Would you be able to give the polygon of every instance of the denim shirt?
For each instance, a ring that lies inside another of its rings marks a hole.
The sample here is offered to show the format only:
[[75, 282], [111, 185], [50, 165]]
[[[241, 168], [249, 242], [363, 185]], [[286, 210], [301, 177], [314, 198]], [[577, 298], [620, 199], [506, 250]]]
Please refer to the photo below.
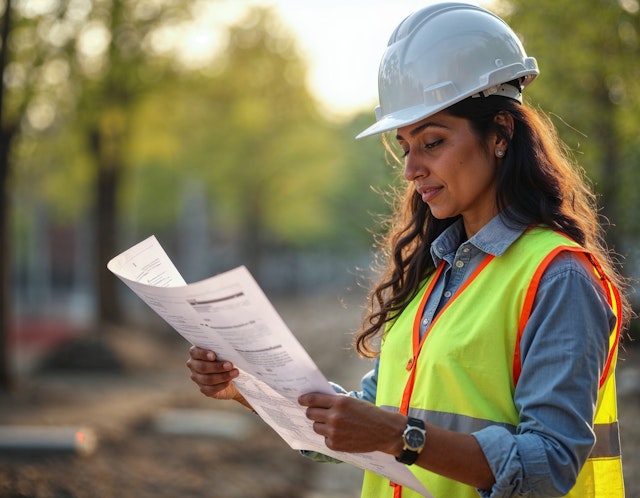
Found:
[[[514, 395], [514, 403], [520, 415], [520, 421], [514, 434], [499, 426], [490, 426], [473, 434], [483, 451], [496, 480], [492, 490], [478, 490], [481, 497], [488, 498], [528, 496], [535, 497], [564, 495], [573, 487], [576, 477], [595, 443], [593, 424], [599, 381], [608, 354], [609, 336], [615, 317], [599, 285], [583, 262], [567, 251], [556, 257], [542, 276], [530, 318], [524, 330], [521, 342], [522, 371]], [[432, 243], [431, 254], [436, 267], [445, 260], [445, 268], [426, 304], [421, 324], [422, 332], [488, 253], [499, 258], [526, 229], [507, 225], [499, 214], [476, 234], [462, 244], [464, 229], [461, 220], [448, 228]], [[350, 395], [375, 403], [376, 396], [378, 360], [375, 368], [363, 377], [360, 391]]]

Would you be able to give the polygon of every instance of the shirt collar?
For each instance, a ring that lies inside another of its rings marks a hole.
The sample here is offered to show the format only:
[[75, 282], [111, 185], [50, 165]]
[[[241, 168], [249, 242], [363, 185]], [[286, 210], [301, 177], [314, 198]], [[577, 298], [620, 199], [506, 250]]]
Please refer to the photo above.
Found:
[[463, 220], [461, 218], [444, 230], [434, 241], [431, 246], [431, 254], [436, 268], [440, 263], [445, 255], [456, 252], [461, 245], [471, 244], [484, 253], [499, 257], [523, 234], [527, 227], [507, 220], [503, 214], [498, 214], [474, 235], [469, 240], [462, 243], [464, 232]]

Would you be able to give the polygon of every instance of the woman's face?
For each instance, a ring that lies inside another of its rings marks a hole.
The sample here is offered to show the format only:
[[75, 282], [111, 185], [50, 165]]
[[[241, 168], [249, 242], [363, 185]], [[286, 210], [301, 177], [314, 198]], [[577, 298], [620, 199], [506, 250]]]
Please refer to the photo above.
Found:
[[494, 135], [484, 144], [472, 129], [470, 121], [447, 114], [443, 111], [416, 123], [397, 129], [397, 139], [405, 154], [404, 177], [414, 184], [415, 188], [436, 218], [441, 219], [462, 215], [467, 236], [471, 237], [497, 214], [496, 197], [496, 173], [498, 161], [496, 151], [500, 148]]

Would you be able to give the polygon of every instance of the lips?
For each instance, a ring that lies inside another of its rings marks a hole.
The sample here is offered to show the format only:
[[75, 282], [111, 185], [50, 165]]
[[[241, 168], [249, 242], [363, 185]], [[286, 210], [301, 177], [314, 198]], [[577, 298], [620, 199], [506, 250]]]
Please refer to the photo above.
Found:
[[427, 185], [420, 185], [416, 187], [416, 191], [421, 195], [423, 202], [427, 203], [440, 193], [443, 189], [443, 187]]

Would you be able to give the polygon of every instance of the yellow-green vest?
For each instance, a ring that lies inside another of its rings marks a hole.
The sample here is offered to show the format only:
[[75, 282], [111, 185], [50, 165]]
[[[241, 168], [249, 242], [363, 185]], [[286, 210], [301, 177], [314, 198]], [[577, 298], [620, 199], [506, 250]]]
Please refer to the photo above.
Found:
[[[620, 317], [620, 300], [617, 291], [603, 274], [597, 262], [576, 244], [560, 234], [544, 228], [534, 228], [526, 232], [500, 257], [488, 256], [434, 320], [420, 344], [417, 330], [425, 302], [438, 276], [438, 271], [425, 282], [423, 288], [385, 332], [381, 351], [376, 404], [387, 409], [399, 411], [451, 430], [470, 433], [491, 425], [503, 425], [513, 431], [519, 422], [513, 396], [520, 369], [520, 338], [530, 314], [539, 281], [550, 261], [562, 251], [571, 251], [590, 262], [594, 273], [601, 282], [616, 316]], [[578, 498], [618, 498], [624, 495], [618, 428], [614, 372], [620, 328], [618, 323], [611, 334], [609, 357], [600, 385], [594, 423], [597, 441], [572, 490], [567, 496]], [[474, 488], [440, 476], [414, 465], [409, 468], [436, 498], [478, 498]], [[394, 485], [384, 478], [366, 471], [362, 491], [362, 498], [377, 497], [411, 498], [421, 496], [412, 490]]]

